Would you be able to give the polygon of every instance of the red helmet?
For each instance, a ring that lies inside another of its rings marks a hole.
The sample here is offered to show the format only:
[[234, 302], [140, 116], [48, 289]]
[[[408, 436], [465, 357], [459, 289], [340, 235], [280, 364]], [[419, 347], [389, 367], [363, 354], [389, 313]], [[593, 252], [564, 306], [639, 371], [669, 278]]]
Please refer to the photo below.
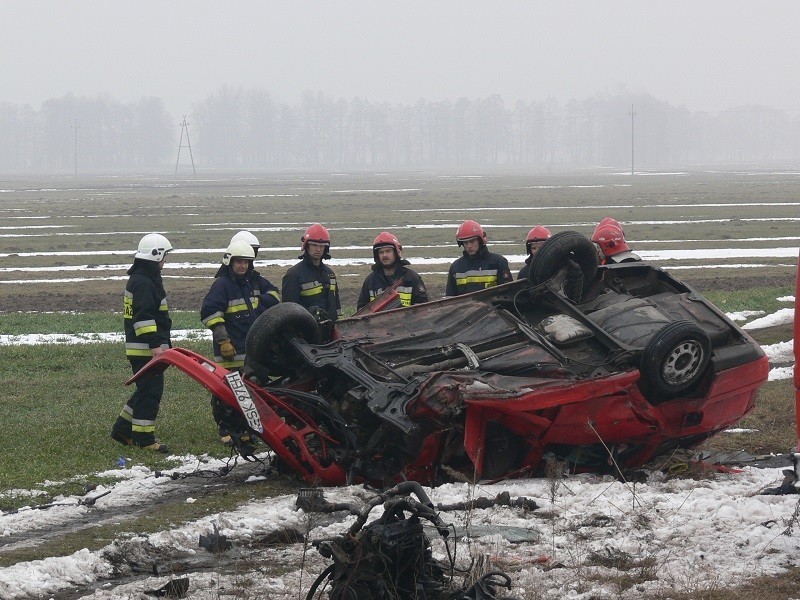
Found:
[[331, 239], [327, 229], [322, 225], [318, 223], [315, 223], [307, 228], [301, 239], [301, 248], [305, 254], [308, 242], [313, 242], [328, 246], [322, 258], [330, 258], [328, 251]]
[[466, 241], [471, 239], [478, 238], [485, 244], [487, 240], [487, 237], [481, 225], [475, 221], [471, 220], [465, 220], [457, 230], [456, 239], [459, 245], [461, 245]]
[[529, 245], [534, 242], [542, 242], [550, 238], [551, 234], [550, 230], [542, 225], [537, 225], [528, 232], [526, 239], [526, 252], [530, 251]]
[[612, 224], [606, 224], [604, 225], [598, 225], [591, 239], [599, 246], [604, 256], [610, 257], [620, 253], [630, 251], [630, 249], [625, 240], [623, 232], [619, 227]]
[[375, 239], [372, 246], [374, 258], [376, 263], [379, 262], [378, 257], [378, 249], [382, 247], [393, 247], [395, 251], [398, 260], [402, 258], [402, 246], [396, 236], [383, 230]]
[[605, 217], [599, 222], [597, 227], [610, 224], [615, 226], [617, 227], [622, 231], [623, 229], [621, 225], [617, 220], [612, 217]]

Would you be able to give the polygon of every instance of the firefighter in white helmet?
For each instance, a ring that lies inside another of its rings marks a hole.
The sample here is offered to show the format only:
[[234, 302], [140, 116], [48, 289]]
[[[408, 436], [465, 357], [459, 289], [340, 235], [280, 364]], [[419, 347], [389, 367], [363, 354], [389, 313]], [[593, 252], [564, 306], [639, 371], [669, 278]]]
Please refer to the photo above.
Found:
[[[171, 347], [171, 320], [161, 274], [167, 255], [173, 248], [168, 239], [160, 234], [153, 233], [144, 236], [139, 242], [132, 267], [128, 270], [129, 277], [124, 294], [123, 315], [126, 355], [135, 374], [150, 360]], [[156, 440], [155, 433], [155, 423], [164, 389], [164, 377], [162, 373], [135, 381], [136, 388], [112, 427], [111, 437], [120, 443], [164, 453], [168, 452], [167, 445]]]
[[[281, 300], [278, 288], [254, 270], [253, 265], [256, 254], [250, 240], [234, 237], [223, 255], [222, 264], [216, 274], [214, 282], [202, 302], [200, 317], [204, 325], [211, 329], [215, 361], [230, 370], [242, 370], [245, 360], [246, 338], [250, 328], [260, 314]], [[222, 402], [212, 396], [212, 413], [218, 425], [221, 442], [228, 444], [233, 443], [243, 449], [250, 443], [249, 436], [245, 433], [244, 422]]]

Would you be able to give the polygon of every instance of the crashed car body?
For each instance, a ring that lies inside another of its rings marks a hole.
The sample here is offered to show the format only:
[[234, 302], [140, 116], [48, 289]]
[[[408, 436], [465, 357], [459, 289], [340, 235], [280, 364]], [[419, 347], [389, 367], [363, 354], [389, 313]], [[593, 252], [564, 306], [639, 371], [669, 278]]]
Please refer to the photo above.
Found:
[[768, 377], [768, 360], [756, 342], [699, 294], [661, 269], [639, 262], [598, 267], [594, 246], [581, 233], [563, 232], [545, 243], [531, 262], [531, 278], [460, 296], [398, 309], [397, 294], [391, 289], [351, 318], [339, 320], [324, 336], [318, 323], [298, 304], [284, 303], [271, 308], [258, 319], [247, 338], [247, 353], [252, 374], [243, 378], [186, 349], [173, 349], [154, 358], [135, 378], [175, 365], [247, 418], [248, 425], [279, 457], [281, 463], [312, 484], [331, 485], [360, 481], [383, 485], [406, 479], [428, 484], [460, 478], [493, 480], [541, 473], [549, 459], [564, 461], [576, 471], [625, 471], [679, 447], [690, 447], [733, 425], [753, 408], [757, 390]]

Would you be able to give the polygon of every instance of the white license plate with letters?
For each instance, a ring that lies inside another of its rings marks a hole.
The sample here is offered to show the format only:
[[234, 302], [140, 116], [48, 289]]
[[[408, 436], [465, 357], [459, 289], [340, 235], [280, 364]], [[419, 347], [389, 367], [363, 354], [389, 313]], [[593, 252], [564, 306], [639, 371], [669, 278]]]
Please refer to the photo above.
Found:
[[234, 394], [239, 405], [250, 428], [263, 434], [264, 429], [258, 412], [254, 404], [251, 396], [239, 372], [232, 371], [226, 374], [225, 377]]

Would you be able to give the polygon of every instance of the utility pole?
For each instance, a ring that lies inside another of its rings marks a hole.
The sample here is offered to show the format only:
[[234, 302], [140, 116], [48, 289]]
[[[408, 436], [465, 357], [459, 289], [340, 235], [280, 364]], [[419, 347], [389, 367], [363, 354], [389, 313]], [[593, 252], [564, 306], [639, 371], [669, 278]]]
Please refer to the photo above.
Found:
[[78, 136], [77, 132], [80, 127], [77, 122], [77, 118], [75, 118], [74, 123], [72, 127], [74, 131], [74, 173], [77, 177], [78, 160], [78, 156], [77, 152], [78, 146]]
[[631, 175], [634, 175], [634, 117], [637, 115], [634, 111], [634, 106], [632, 103], [630, 112], [631, 120]]
[[[187, 147], [189, 151], [192, 166], [194, 175], [196, 175], [195, 164], [194, 166], [193, 156], [189, 139], [188, 124], [186, 120], [186, 115], [184, 115], [182, 123], [180, 123], [181, 127], [181, 134], [175, 168], [175, 175], [177, 172], [182, 147]], [[183, 145], [183, 136], [185, 130], [186, 136], [186, 146]]]

